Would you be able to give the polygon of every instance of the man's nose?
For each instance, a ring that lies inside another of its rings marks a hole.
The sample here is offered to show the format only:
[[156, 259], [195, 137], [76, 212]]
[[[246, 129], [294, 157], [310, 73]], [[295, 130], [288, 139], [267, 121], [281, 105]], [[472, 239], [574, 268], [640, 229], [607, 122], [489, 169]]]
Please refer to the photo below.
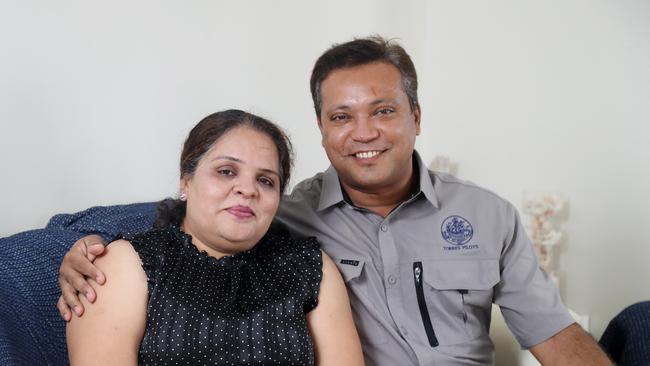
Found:
[[367, 142], [371, 141], [375, 139], [379, 136], [379, 131], [376, 127], [375, 123], [371, 118], [367, 117], [357, 117], [353, 127], [354, 129], [352, 135], [354, 141], [361, 142]]

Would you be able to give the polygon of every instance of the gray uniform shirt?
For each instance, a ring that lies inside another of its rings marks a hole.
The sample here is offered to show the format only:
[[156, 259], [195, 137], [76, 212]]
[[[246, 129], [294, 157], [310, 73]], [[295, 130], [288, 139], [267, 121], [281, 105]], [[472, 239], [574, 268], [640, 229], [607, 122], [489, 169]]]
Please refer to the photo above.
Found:
[[372, 365], [493, 365], [493, 345], [488, 335], [492, 302], [499, 305], [507, 324], [521, 345], [526, 348], [542, 342], [574, 322], [561, 301], [557, 290], [546, 274], [540, 270], [534, 249], [525, 233], [515, 208], [505, 200], [486, 190], [448, 175], [427, 171], [418, 154], [413, 154], [419, 177], [419, 189], [385, 218], [350, 204], [345, 198], [336, 172], [333, 167], [299, 183], [290, 195], [284, 199], [277, 217], [299, 236], [316, 236], [327, 254], [335, 261], [347, 285], [354, 318], [361, 340], [366, 363]]

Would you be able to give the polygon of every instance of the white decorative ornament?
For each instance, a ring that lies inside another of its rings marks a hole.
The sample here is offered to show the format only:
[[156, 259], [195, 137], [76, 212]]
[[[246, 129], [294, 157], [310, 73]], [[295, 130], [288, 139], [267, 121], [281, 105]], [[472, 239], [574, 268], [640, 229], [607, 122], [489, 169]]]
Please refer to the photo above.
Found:
[[436, 172], [444, 173], [452, 175], [456, 175], [457, 169], [457, 163], [452, 162], [449, 156], [441, 155], [436, 155], [431, 162], [429, 166], [429, 169]]
[[555, 271], [556, 266], [553, 249], [563, 240], [564, 236], [557, 226], [557, 218], [563, 211], [567, 201], [557, 193], [542, 193], [538, 194], [524, 194], [523, 207], [522, 211], [531, 217], [526, 227], [527, 232], [536, 250], [541, 266], [557, 284], [557, 277]]

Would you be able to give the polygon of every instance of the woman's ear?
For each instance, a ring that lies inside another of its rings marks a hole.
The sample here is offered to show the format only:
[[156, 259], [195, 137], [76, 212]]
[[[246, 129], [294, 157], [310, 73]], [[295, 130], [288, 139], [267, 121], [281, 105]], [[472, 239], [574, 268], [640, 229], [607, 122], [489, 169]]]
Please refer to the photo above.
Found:
[[189, 178], [186, 174], [180, 179], [179, 190], [179, 199], [182, 201], [186, 201], [187, 197], [187, 193], [189, 189]]

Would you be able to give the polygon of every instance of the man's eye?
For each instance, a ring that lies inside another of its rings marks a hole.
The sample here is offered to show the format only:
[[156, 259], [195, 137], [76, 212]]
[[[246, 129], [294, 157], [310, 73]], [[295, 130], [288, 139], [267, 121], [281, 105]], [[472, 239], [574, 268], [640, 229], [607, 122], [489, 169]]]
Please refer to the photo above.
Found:
[[347, 115], [341, 114], [335, 114], [337, 115], [333, 115], [330, 119], [333, 121], [343, 121], [347, 119]]
[[383, 109], [379, 109], [376, 113], [381, 115], [385, 115], [393, 113], [395, 111], [391, 108], [381, 108]]

